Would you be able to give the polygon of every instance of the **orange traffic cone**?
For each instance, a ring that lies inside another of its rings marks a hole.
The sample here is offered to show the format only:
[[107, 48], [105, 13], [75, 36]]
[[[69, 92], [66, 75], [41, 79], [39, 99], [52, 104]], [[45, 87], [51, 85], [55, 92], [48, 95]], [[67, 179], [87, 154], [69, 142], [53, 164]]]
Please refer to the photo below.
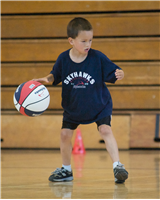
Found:
[[84, 145], [82, 139], [82, 137], [80, 129], [77, 129], [75, 141], [72, 153], [75, 154], [85, 154], [85, 150]]

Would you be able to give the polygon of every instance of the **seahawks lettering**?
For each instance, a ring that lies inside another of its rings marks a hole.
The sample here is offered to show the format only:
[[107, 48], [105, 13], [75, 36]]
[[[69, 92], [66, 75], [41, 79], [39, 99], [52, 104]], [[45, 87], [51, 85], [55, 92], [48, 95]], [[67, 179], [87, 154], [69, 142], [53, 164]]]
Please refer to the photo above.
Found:
[[86, 88], [87, 85], [91, 84], [91, 85], [95, 83], [95, 81], [92, 77], [92, 76], [85, 72], [81, 72], [82, 71], [78, 72], [74, 72], [70, 74], [65, 78], [64, 82], [67, 86], [69, 83], [74, 86], [72, 87], [74, 88]]

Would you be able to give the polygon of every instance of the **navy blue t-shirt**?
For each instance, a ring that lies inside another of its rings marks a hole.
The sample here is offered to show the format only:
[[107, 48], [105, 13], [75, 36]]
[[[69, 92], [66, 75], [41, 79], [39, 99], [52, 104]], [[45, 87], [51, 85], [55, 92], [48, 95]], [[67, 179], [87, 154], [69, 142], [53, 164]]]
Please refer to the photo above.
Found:
[[83, 62], [79, 63], [72, 61], [69, 55], [70, 49], [60, 54], [51, 72], [50, 73], [54, 75], [54, 80], [53, 85], [56, 85], [62, 82], [62, 106], [64, 110], [63, 117], [64, 120], [70, 122], [80, 124], [86, 124], [94, 122], [112, 114], [112, 101], [110, 93], [106, 86], [105, 82], [115, 83], [116, 79], [115, 74], [116, 69], [121, 69], [107, 58], [108, 57], [98, 50], [90, 49], [86, 58]]

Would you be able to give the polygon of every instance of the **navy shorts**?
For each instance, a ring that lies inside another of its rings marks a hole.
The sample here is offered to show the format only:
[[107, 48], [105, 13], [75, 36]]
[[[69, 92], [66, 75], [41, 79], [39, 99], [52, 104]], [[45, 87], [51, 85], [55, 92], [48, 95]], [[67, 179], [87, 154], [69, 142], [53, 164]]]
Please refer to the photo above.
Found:
[[[100, 125], [104, 125], [103, 124], [111, 126], [111, 116], [106, 116], [108, 117], [105, 117], [95, 122], [97, 125], [97, 129]], [[63, 121], [62, 126], [62, 130], [64, 128], [74, 130], [80, 125], [78, 124], [65, 121]]]

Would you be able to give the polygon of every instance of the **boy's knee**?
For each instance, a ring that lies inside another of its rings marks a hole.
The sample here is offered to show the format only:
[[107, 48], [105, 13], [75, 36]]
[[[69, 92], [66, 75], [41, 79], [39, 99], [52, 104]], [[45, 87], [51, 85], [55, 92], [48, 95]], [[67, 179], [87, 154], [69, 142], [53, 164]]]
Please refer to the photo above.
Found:
[[110, 126], [106, 125], [100, 125], [99, 127], [99, 131], [101, 136], [106, 136], [113, 133], [112, 132], [112, 131]]
[[66, 140], [71, 140], [73, 133], [73, 131], [69, 129], [62, 129], [61, 132], [61, 140], [65, 141]]

